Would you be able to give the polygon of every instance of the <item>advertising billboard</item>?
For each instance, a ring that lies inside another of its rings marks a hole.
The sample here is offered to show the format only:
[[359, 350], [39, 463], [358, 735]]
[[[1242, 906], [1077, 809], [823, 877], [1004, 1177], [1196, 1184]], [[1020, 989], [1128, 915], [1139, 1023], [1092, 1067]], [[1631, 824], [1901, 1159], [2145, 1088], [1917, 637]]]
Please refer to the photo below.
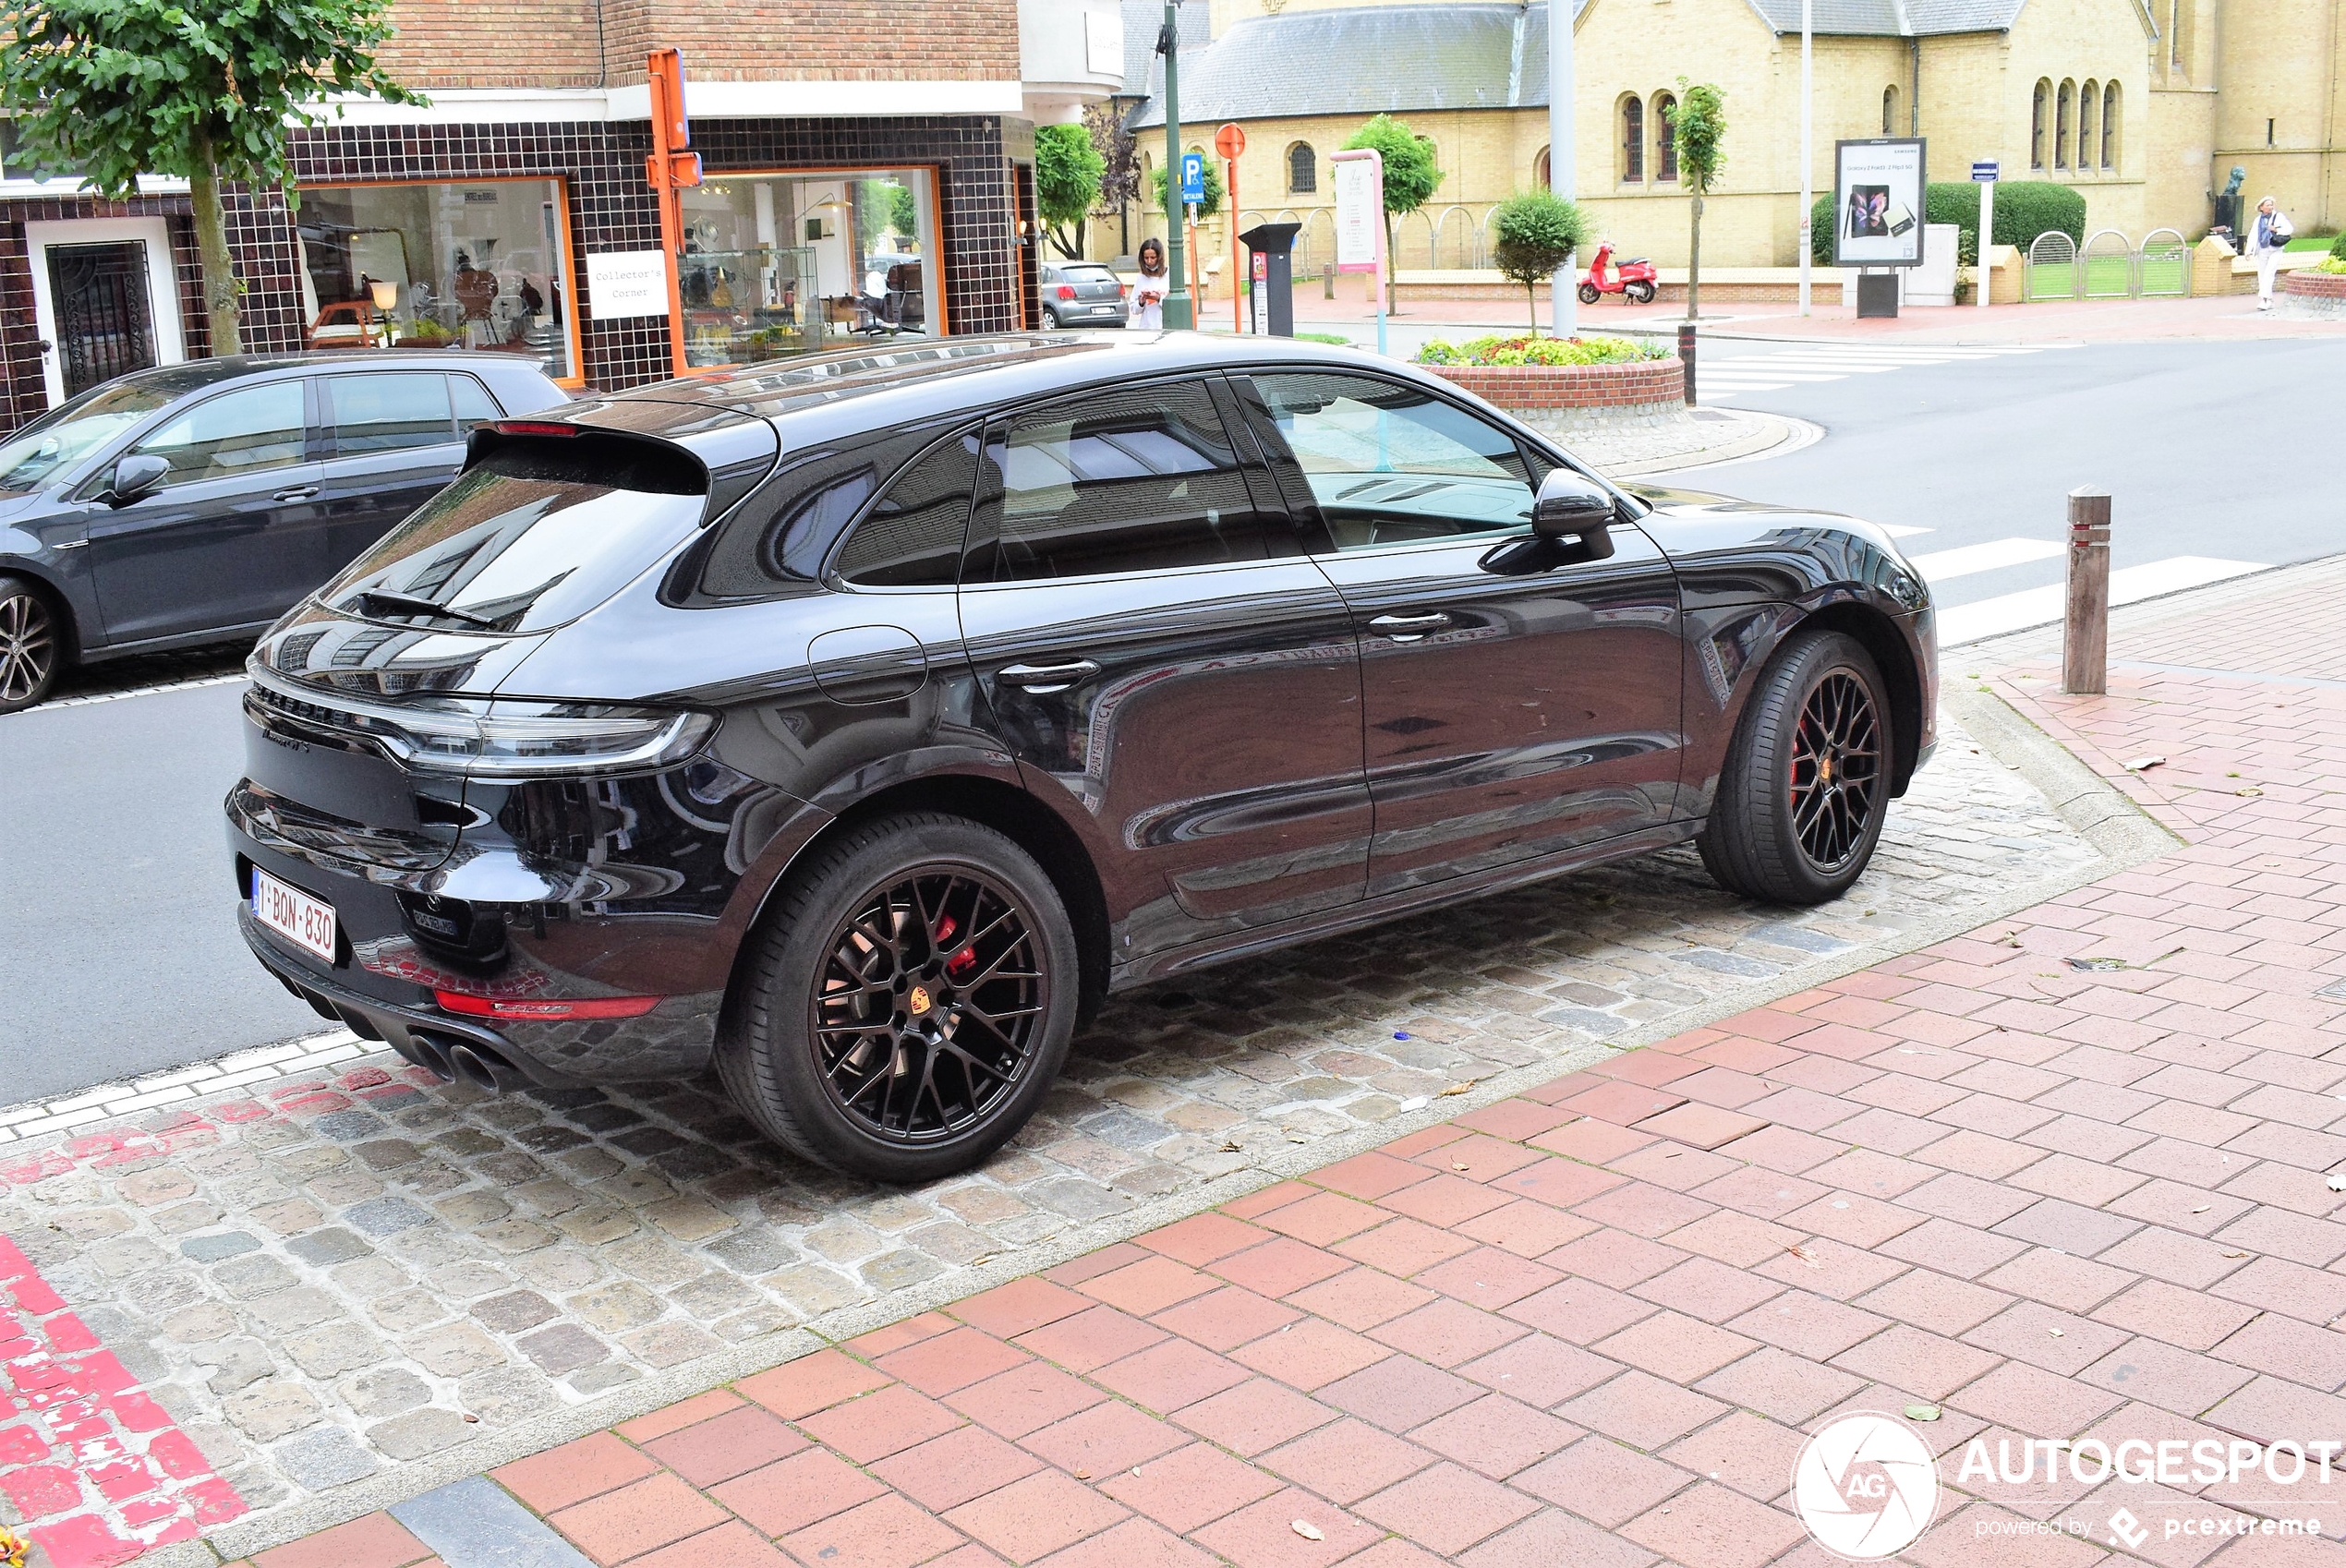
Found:
[[1837, 142], [1833, 220], [1833, 261], [1841, 267], [1913, 267], [1922, 263], [1925, 235], [1925, 141], [1920, 139], [1877, 139]]

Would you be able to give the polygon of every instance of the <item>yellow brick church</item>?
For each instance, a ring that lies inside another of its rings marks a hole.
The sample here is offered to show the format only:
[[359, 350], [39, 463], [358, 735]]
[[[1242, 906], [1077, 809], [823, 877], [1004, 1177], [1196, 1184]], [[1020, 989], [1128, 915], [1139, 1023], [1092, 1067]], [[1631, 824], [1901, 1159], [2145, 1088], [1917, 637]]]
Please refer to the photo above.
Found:
[[[2339, 146], [2346, 0], [1813, 0], [1814, 187], [1830, 188], [1835, 139], [1889, 135], [1927, 137], [1931, 180], [1964, 180], [1974, 159], [2000, 159], [2005, 179], [2057, 180], [2085, 195], [2088, 231], [2113, 227], [2135, 242], [2161, 226], [2195, 239], [2212, 222], [2211, 198], [2236, 165], [2246, 169], [2246, 201], [2274, 193], [2302, 233], [2346, 219]], [[1485, 266], [1484, 222], [1493, 204], [1547, 179], [1549, 6], [1494, 0], [1187, 0], [1179, 61], [1184, 146], [1209, 149], [1215, 126], [1237, 121], [1249, 138], [1239, 169], [1240, 221], [1299, 220], [1298, 272], [1314, 271], [1333, 243], [1329, 157], [1370, 115], [1390, 111], [1432, 142], [1444, 177], [1432, 201], [1400, 224], [1396, 264], [1404, 269]], [[1723, 88], [1729, 121], [1726, 171], [1705, 208], [1705, 268], [1792, 266], [1799, 245], [1800, 0], [1578, 0], [1575, 32], [1577, 198], [1622, 252], [1684, 265], [1689, 216], [1665, 116], [1681, 77]], [[1150, 55], [1162, 11], [1155, 0], [1127, 0], [1129, 120], [1152, 170], [1163, 156], [1162, 63]], [[1114, 223], [1093, 226], [1103, 250], [1122, 248]], [[1129, 240], [1163, 228], [1134, 211]]]

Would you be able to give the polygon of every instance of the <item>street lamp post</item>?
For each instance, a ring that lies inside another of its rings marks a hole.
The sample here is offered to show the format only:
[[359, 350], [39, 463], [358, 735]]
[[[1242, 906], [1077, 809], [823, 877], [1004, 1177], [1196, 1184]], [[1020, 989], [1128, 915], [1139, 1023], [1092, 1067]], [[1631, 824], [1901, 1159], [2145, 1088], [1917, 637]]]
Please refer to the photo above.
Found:
[[1179, 0], [1167, 0], [1157, 46], [1165, 60], [1166, 206], [1168, 232], [1167, 257], [1169, 289], [1161, 306], [1164, 327], [1168, 330], [1187, 330], [1194, 326], [1192, 298], [1187, 287], [1182, 227], [1178, 216], [1181, 159], [1178, 78], [1179, 30]]
[[1813, 119], [1812, 39], [1813, 0], [1802, 0], [1801, 64], [1801, 121], [1799, 155], [1801, 170], [1800, 241], [1798, 292], [1798, 314], [1804, 318], [1811, 315], [1813, 235]]
[[[1567, 202], [1575, 199], [1576, 187], [1574, 132], [1574, 41], [1575, 0], [1548, 0], [1549, 90], [1550, 95], [1550, 185], [1552, 192]], [[1577, 330], [1576, 259], [1568, 256], [1565, 263], [1552, 277], [1552, 326], [1556, 337], [1568, 337]]]

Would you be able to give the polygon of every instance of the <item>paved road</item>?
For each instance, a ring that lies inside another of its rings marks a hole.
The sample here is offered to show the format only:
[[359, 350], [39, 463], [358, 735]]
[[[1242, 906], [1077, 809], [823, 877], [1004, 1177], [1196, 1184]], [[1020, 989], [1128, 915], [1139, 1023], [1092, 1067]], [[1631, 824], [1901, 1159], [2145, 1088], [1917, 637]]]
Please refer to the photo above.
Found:
[[238, 935], [219, 802], [241, 772], [240, 686], [232, 682], [42, 708], [0, 718], [0, 1106], [68, 1092], [86, 1085], [209, 1058], [243, 1047], [315, 1032], [327, 1026], [261, 971]]
[[[2063, 494], [2077, 484], [2103, 483], [2116, 495], [2116, 566], [2155, 587], [2181, 587], [2209, 574], [2203, 561], [2281, 564], [2346, 549], [2328, 414], [2346, 367], [2346, 343], [2108, 344], [1945, 362], [1833, 370], [1814, 360], [1792, 381], [1787, 344], [1711, 340], [1702, 363], [1720, 371], [1708, 396], [1812, 419], [1830, 432], [1823, 443], [1781, 457], [1706, 470], [1687, 482], [1755, 499], [1826, 505], [1894, 526], [1931, 573], [1955, 630], [2010, 622], [2016, 593], [2044, 595], [2059, 579]], [[319, 1021], [259, 971], [233, 930], [217, 802], [237, 772], [236, 687], [221, 685], [51, 708], [0, 720], [0, 1105], [315, 1031]], [[90, 672], [88, 689], [146, 684], [198, 667]]]

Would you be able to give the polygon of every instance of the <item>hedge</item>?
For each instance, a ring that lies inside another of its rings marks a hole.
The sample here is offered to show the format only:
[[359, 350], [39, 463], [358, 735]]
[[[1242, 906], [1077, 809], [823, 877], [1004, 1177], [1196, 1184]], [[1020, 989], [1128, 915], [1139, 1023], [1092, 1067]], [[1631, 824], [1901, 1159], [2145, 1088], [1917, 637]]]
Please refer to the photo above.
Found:
[[[2082, 194], [2071, 187], [2045, 181], [1999, 182], [1995, 199], [1993, 242], [2026, 249], [2038, 235], [2053, 230], [2064, 231], [2079, 246], [2084, 243], [2086, 205]], [[1977, 263], [1979, 187], [1976, 182], [1931, 182], [1926, 189], [1926, 222], [1955, 224], [1960, 228], [1958, 261], [1965, 266]], [[1832, 195], [1818, 197], [1812, 214], [1812, 255], [1819, 264], [1831, 265], [1835, 213]]]
[[1612, 337], [1564, 338], [1493, 334], [1457, 344], [1439, 339], [1429, 341], [1417, 355], [1418, 364], [1495, 367], [1533, 366], [1576, 366], [1634, 363], [1670, 357], [1669, 351], [1654, 344]]

